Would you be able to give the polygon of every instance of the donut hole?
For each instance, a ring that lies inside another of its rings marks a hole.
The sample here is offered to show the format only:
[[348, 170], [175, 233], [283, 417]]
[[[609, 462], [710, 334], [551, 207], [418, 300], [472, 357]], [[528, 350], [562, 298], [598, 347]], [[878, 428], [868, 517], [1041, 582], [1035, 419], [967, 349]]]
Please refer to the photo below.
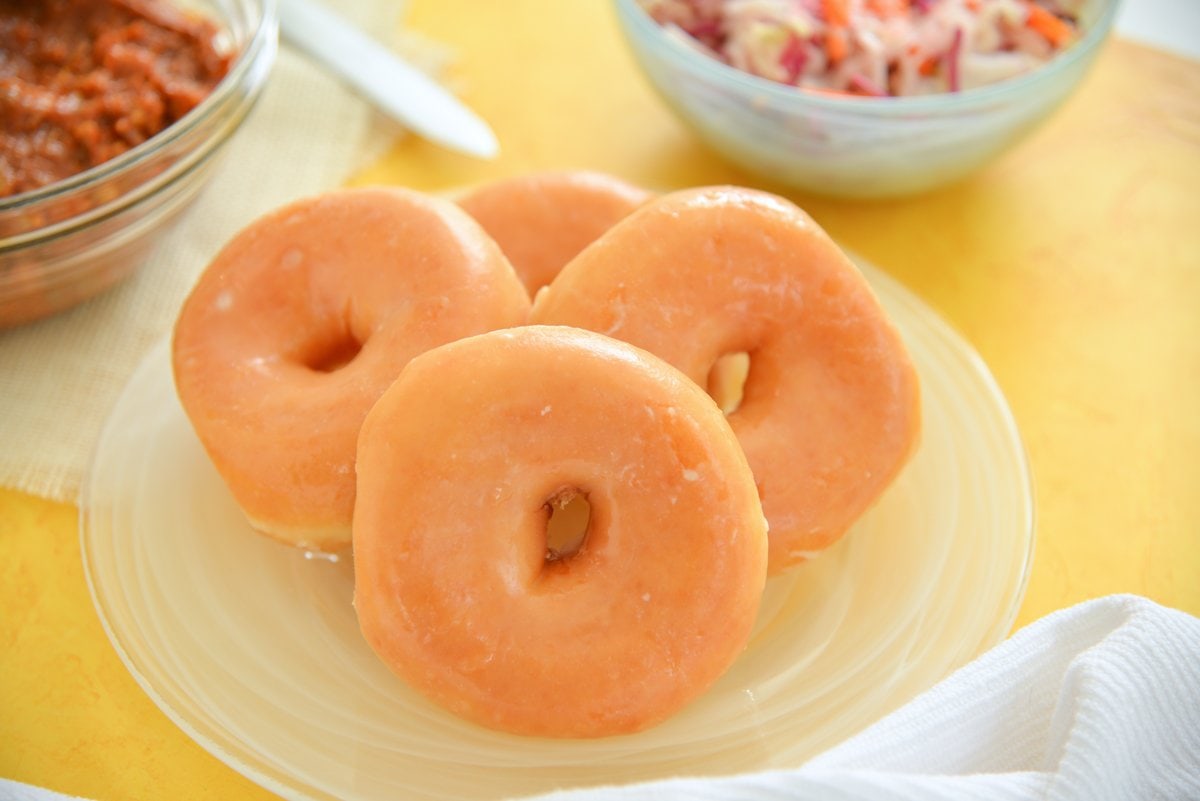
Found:
[[716, 359], [709, 371], [706, 383], [707, 392], [714, 400], [725, 415], [733, 414], [741, 405], [744, 395], [744, 391], [750, 368], [750, 354], [744, 350], [725, 354]]
[[573, 488], [560, 491], [550, 498], [545, 505], [547, 510], [545, 562], [550, 563], [562, 561], [579, 552], [586, 540], [591, 520], [591, 506], [586, 496], [582, 491]]
[[312, 342], [306, 350], [301, 360], [302, 364], [309, 369], [321, 373], [332, 373], [346, 366], [355, 359], [363, 347], [363, 343], [348, 330], [342, 330], [331, 336]]

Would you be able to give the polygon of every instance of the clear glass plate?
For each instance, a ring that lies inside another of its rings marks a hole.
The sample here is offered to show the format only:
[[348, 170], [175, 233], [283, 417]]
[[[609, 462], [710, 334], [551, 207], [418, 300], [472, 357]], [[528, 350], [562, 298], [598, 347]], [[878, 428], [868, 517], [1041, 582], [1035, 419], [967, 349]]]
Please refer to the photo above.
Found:
[[560, 788], [627, 782], [679, 775], [714, 775], [797, 765], [888, 713], [1007, 635], [1024, 592], [1033, 548], [1033, 502], [1028, 464], [1012, 417], [992, 377], [974, 351], [927, 307], [882, 272], [859, 262], [909, 344], [924, 387], [921, 447], [895, 483], [843, 541], [820, 557], [769, 583], [757, 628], [747, 651], [707, 694], [658, 728], [635, 735], [587, 741], [533, 740], [480, 729], [432, 706], [387, 671], [362, 640], [351, 604], [353, 576], [349, 557], [336, 561], [287, 548], [252, 533], [209, 462], [174, 395], [167, 342], [159, 344], [130, 380], [101, 436], [81, 502], [81, 537], [85, 570], [100, 618], [121, 658], [147, 693], [191, 737], [231, 767], [276, 793], [292, 799], [507, 798]]

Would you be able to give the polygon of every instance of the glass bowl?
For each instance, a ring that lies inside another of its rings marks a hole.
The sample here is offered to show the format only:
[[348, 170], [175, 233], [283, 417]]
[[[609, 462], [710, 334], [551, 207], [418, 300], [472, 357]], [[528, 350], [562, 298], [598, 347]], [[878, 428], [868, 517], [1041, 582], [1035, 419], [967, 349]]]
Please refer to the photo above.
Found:
[[1080, 14], [1081, 39], [1035, 71], [998, 83], [955, 93], [899, 98], [828, 97], [806, 92], [745, 73], [701, 53], [664, 30], [632, 0], [615, 0], [618, 20], [635, 57], [652, 85], [669, 105], [710, 146], [736, 164], [779, 183], [823, 195], [864, 198], [904, 196], [936, 188], [965, 177], [1032, 131], [1075, 89], [1094, 60], [1113, 23], [1120, 0], [1088, 0]]
[[62, 181], [0, 200], [0, 329], [19, 325], [76, 305], [131, 275], [203, 186], [221, 150], [249, 113], [263, 88], [277, 49], [276, 0], [201, 0], [179, 4], [207, 15], [220, 26], [227, 47], [236, 54], [227, 74], [209, 96], [176, 123], [120, 156]]

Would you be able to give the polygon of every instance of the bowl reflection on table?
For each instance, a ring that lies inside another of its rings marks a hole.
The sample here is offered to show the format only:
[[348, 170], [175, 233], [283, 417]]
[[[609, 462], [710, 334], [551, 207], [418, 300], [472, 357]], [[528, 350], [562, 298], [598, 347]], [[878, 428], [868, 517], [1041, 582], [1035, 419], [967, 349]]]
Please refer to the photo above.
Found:
[[707, 55], [657, 24], [634, 0], [615, 0], [618, 19], [635, 57], [651, 84], [672, 109], [709, 145], [735, 163], [779, 183], [824, 195], [848, 197], [897, 197], [932, 189], [965, 177], [1032, 131], [1079, 85], [1111, 28], [1120, 0], [1090, 0], [1083, 5], [1079, 21], [1081, 38], [1035, 71], [998, 83], [958, 92], [914, 97], [833, 97], [811, 93], [742, 72]]
[[129, 151], [70, 178], [0, 200], [0, 329], [15, 326], [64, 310], [98, 294], [134, 272], [204, 185], [221, 151], [249, 113], [264, 85], [277, 49], [276, 0], [202, 0], [185, 6], [207, 16], [219, 26], [225, 44], [235, 55], [224, 78], [202, 102], [175, 123]]

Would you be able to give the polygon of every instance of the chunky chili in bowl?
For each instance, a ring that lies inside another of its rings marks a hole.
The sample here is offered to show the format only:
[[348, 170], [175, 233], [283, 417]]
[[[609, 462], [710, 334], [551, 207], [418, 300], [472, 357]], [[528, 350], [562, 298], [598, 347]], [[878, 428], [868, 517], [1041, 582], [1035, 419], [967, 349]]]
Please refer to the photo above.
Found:
[[227, 72], [231, 57], [219, 47], [219, 29], [211, 21], [184, 11], [163, 0], [0, 0], [0, 198], [23, 193], [64, 179], [116, 157], [171, 125], [202, 101]]

